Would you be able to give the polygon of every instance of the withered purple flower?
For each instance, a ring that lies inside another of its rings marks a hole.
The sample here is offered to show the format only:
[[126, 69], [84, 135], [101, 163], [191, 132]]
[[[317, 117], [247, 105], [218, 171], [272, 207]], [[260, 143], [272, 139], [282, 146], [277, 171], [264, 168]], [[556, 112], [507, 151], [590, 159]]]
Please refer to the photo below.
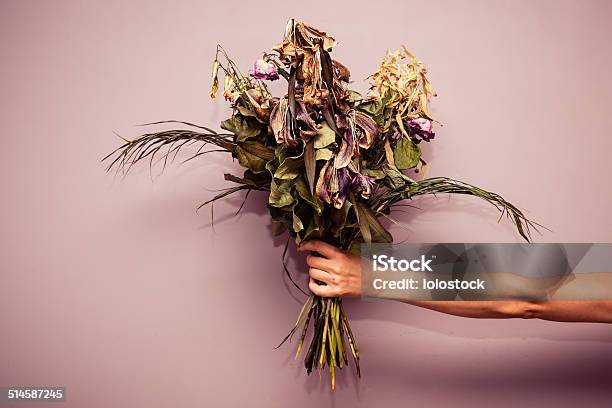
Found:
[[345, 168], [350, 162], [355, 154], [356, 146], [353, 132], [348, 128], [340, 130], [343, 135], [340, 143], [340, 147], [336, 155], [334, 162], [334, 167], [338, 169]]
[[328, 204], [333, 204], [334, 207], [338, 209], [342, 207], [348, 195], [351, 185], [351, 181], [348, 170], [345, 168], [338, 169], [334, 167], [332, 160], [328, 160], [323, 166], [319, 174], [316, 186], [316, 195], [324, 202]]
[[[332, 201], [335, 208], [338, 209], [342, 208], [343, 205], [349, 192], [350, 182], [347, 168], [344, 168], [336, 170], [337, 184], [337, 190], [333, 192]], [[334, 180], [334, 188], [336, 188], [336, 183]]]
[[435, 137], [435, 133], [433, 131], [433, 123], [431, 120], [424, 118], [415, 118], [417, 119], [412, 119], [407, 123], [410, 129], [412, 134], [425, 141], [428, 142]]
[[351, 180], [351, 187], [355, 193], [359, 194], [365, 199], [369, 199], [373, 188], [375, 183], [373, 178], [369, 176], [363, 175], [359, 173], [355, 173]]
[[273, 81], [279, 79], [279, 76], [277, 68], [273, 63], [266, 61], [262, 59], [259, 59], [254, 63], [253, 70], [250, 74], [254, 78], [262, 80], [268, 80]]

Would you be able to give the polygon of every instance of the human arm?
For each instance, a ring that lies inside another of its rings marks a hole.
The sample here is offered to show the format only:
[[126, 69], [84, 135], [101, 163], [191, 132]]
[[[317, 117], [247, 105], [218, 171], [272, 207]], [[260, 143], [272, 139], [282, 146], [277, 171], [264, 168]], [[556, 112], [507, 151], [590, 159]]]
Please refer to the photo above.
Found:
[[[612, 301], [540, 301], [512, 300], [480, 301], [436, 301], [402, 300], [402, 302], [444, 313], [463, 317], [476, 318], [537, 318], [547, 320], [567, 322], [603, 322], [612, 323]], [[311, 292], [319, 296], [326, 297], [361, 296], [361, 261], [358, 256], [349, 254], [333, 246], [320, 241], [314, 240], [303, 242], [299, 250], [315, 252], [322, 256], [308, 255], [307, 260], [310, 278], [309, 285]], [[326, 284], [321, 286], [317, 281]]]

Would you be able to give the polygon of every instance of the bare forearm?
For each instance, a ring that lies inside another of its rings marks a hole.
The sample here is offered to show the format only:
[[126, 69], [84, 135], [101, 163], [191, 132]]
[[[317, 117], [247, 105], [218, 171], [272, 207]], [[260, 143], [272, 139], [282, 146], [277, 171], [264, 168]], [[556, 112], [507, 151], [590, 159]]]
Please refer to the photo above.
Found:
[[[537, 318], [547, 320], [569, 322], [599, 322], [612, 323], [612, 300], [606, 301], [567, 301], [555, 300], [542, 302], [516, 301], [418, 301], [402, 300], [406, 303], [436, 311], [453, 315], [472, 318]], [[299, 250], [315, 252], [323, 256], [308, 256], [307, 261], [310, 275], [309, 288], [316, 295], [324, 297], [360, 296], [362, 287], [361, 278], [361, 259], [357, 256], [348, 254], [335, 247], [320, 241], [303, 241]]]
[[597, 322], [612, 323], [612, 301], [555, 301], [539, 302], [517, 301], [403, 301], [406, 303], [440, 312], [463, 317], [476, 318], [537, 318], [545, 320], [569, 322]]

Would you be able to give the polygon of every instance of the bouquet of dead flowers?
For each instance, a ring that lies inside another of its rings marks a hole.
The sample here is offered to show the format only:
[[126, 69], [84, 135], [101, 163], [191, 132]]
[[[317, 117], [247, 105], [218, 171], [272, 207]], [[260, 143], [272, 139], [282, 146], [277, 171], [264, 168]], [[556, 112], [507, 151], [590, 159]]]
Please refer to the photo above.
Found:
[[[220, 84], [219, 75], [223, 74], [223, 95], [232, 106], [232, 115], [220, 124], [225, 133], [186, 122], [167, 121], [155, 123], [180, 123], [190, 128], [149, 133], [125, 143], [107, 157], [111, 162], [108, 169], [116, 168], [127, 172], [134, 163], [147, 159], [152, 164], [157, 156], [165, 161], [187, 145], [199, 144], [199, 148], [190, 159], [212, 152], [230, 153], [245, 169], [242, 175], [225, 174], [225, 179], [235, 184], [203, 204], [209, 204], [236, 192], [264, 191], [275, 233], [286, 231], [296, 240], [318, 239], [355, 253], [363, 242], [392, 242], [392, 237], [378, 219], [388, 216], [394, 207], [404, 200], [427, 194], [450, 193], [476, 196], [485, 200], [511, 219], [521, 236], [528, 240], [530, 231], [535, 225], [517, 208], [499, 195], [460, 181], [442, 177], [424, 178], [426, 163], [421, 156], [420, 143], [434, 139], [433, 119], [428, 109], [429, 98], [434, 95], [424, 65], [404, 47], [385, 56], [377, 71], [370, 78], [370, 91], [364, 97], [348, 88], [350, 72], [345, 66], [330, 56], [335, 40], [323, 32], [301, 21], [290, 19], [282, 42], [256, 62], [249, 74], [243, 74], [219, 45], [213, 64], [211, 97], [216, 96]], [[304, 359], [306, 370], [329, 368], [333, 389], [335, 369], [348, 365], [350, 353], [359, 375], [359, 352], [341, 298], [323, 298], [311, 295], [303, 306], [295, 324], [283, 342], [299, 332], [296, 357], [300, 354], [311, 326], [312, 334]], [[264, 81], [274, 81], [282, 77], [287, 81], [287, 93], [278, 97], [271, 95]], [[403, 173], [409, 169], [421, 174], [417, 181]]]

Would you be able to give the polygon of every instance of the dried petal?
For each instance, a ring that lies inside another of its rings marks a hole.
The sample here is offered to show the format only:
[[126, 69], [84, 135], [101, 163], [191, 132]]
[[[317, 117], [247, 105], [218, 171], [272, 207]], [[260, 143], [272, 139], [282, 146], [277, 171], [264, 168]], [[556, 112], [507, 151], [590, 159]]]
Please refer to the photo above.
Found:
[[289, 113], [287, 99], [283, 97], [273, 109], [270, 116], [270, 122], [269, 122], [277, 143], [281, 144], [285, 143], [290, 144], [295, 144], [295, 139], [293, 135], [292, 128], [291, 118]]
[[350, 129], [346, 129], [342, 138], [341, 144], [339, 149], [334, 160], [334, 168], [338, 169], [346, 167], [352, 159], [355, 151], [355, 146], [353, 134]]
[[350, 78], [350, 72], [348, 68], [338, 61], [336, 60], [332, 60], [332, 63], [338, 79], [342, 81], [348, 82]]
[[365, 199], [369, 199], [372, 189], [374, 185], [374, 178], [357, 173], [353, 177], [351, 181], [351, 186], [354, 192], [360, 194]]
[[412, 134], [419, 137], [420, 139], [428, 142], [435, 137], [435, 133], [433, 131], [433, 123], [431, 120], [424, 118], [417, 118], [415, 119], [411, 119], [408, 124]]
[[226, 101], [233, 103], [235, 103], [237, 99], [240, 95], [240, 91], [236, 86], [234, 81], [231, 76], [226, 75], [224, 79], [224, 90], [223, 95]]
[[211, 87], [210, 96], [211, 98], [215, 98], [218, 91], [219, 84], [218, 73], [220, 64], [218, 60], [214, 59], [216, 60], [213, 62], [212, 73], [212, 83]]
[[361, 130], [362, 134], [359, 140], [359, 145], [361, 148], [368, 149], [372, 144], [379, 134], [378, 127], [376, 123], [371, 117], [364, 113], [357, 111], [354, 114], [355, 125]]
[[311, 117], [308, 112], [306, 106], [302, 100], [296, 99], [296, 103], [295, 110], [296, 120], [301, 124], [305, 126], [308, 130], [316, 132], [318, 129], [317, 125]]
[[320, 171], [318, 179], [316, 185], [315, 191], [318, 197], [324, 202], [328, 204], [331, 202], [331, 198], [328, 193], [328, 187], [330, 182], [333, 169], [332, 160], [328, 160], [323, 166]]
[[246, 96], [253, 107], [253, 108], [258, 119], [259, 119], [263, 122], [268, 122], [270, 117], [271, 110], [270, 107], [270, 103], [272, 98], [264, 96], [260, 90], [254, 88], [246, 91]]
[[350, 180], [347, 169], [344, 168], [336, 170], [335, 169], [337, 182], [335, 186], [335, 191], [332, 192], [332, 200], [334, 207], [338, 209], [342, 208], [348, 194], [350, 186]]

